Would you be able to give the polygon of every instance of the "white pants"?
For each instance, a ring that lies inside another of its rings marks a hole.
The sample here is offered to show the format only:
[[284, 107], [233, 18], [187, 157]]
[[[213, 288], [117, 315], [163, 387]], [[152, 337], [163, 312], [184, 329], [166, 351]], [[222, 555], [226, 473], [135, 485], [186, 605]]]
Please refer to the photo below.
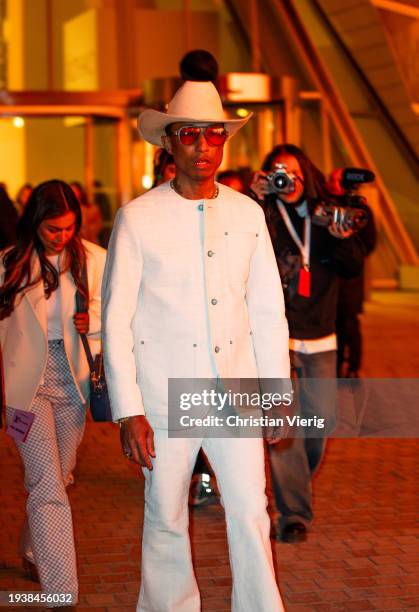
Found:
[[188, 528], [188, 494], [191, 476], [199, 448], [203, 448], [215, 473], [225, 509], [231, 566], [233, 579], [232, 608], [233, 612], [281, 612], [283, 608], [275, 579], [269, 535], [270, 523], [266, 508], [264, 457], [262, 439], [185, 439], [169, 438], [166, 430], [154, 430], [156, 454], [151, 472], [145, 469], [145, 508], [142, 553], [142, 580], [137, 612], [200, 612], [200, 597], [192, 565], [191, 550]]

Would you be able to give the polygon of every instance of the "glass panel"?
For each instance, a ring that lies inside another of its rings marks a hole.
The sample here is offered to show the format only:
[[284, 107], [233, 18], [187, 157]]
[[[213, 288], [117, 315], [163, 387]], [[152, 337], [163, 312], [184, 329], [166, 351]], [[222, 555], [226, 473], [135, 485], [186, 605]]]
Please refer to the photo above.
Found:
[[0, 152], [0, 165], [2, 169], [0, 180], [5, 184], [13, 200], [21, 186], [25, 183], [36, 185], [44, 181], [56, 178], [70, 183], [77, 182], [86, 190], [86, 177], [91, 177], [92, 184], [86, 191], [92, 194], [93, 201], [97, 206], [100, 214], [95, 216], [96, 230], [85, 235], [89, 240], [98, 241], [106, 247], [114, 215], [119, 204], [117, 194], [116, 157], [117, 147], [117, 121], [110, 119], [94, 119], [91, 142], [87, 137], [88, 129], [86, 118], [81, 116], [66, 116], [64, 117], [0, 117], [0, 138], [3, 145]]
[[222, 169], [231, 169], [250, 168], [254, 170], [260, 168], [264, 158], [271, 149], [283, 140], [283, 107], [281, 103], [274, 104], [251, 104], [243, 106], [237, 105], [228, 105], [228, 114], [237, 118], [244, 115], [244, 112], [254, 112], [254, 116], [249, 121], [227, 144], [225, 156]]
[[112, 227], [113, 218], [119, 204], [118, 197], [116, 167], [117, 143], [117, 124], [115, 120], [100, 118], [95, 118], [93, 126], [93, 198], [100, 210], [103, 222], [103, 229], [100, 235], [101, 243], [105, 246], [107, 245]]

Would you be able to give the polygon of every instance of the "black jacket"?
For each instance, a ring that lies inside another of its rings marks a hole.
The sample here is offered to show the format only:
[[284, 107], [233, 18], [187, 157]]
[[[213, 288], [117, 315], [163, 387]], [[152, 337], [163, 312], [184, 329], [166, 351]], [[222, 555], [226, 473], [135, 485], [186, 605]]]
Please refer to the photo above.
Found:
[[[299, 271], [301, 264], [300, 252], [289, 232], [277, 208], [274, 198], [267, 198], [263, 206], [284, 289], [286, 311], [291, 337], [297, 339], [316, 339], [335, 332], [336, 315], [339, 278], [350, 278], [359, 275], [362, 270], [365, 252], [362, 242], [356, 234], [346, 239], [334, 238], [326, 228], [311, 224], [311, 255], [310, 259], [311, 289], [311, 297], [302, 297], [297, 292]], [[300, 217], [293, 206], [285, 205], [290, 218], [301, 239], [303, 240], [304, 219]]]
[[[356, 315], [362, 311], [364, 296], [364, 274], [362, 269], [361, 273], [354, 278], [346, 279], [340, 279], [338, 296], [337, 313], [338, 319]], [[366, 256], [370, 254], [374, 249], [376, 244], [376, 231], [373, 214], [370, 208], [363, 197], [355, 196], [354, 203], [358, 209], [359, 207], [368, 214], [368, 220], [366, 225], [357, 234], [363, 244]], [[342, 202], [348, 206], [348, 198]]]

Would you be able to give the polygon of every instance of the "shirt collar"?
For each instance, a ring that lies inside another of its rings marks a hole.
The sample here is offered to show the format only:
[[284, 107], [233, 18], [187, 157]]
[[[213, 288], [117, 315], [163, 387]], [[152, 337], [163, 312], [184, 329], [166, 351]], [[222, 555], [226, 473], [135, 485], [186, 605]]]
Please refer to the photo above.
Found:
[[303, 203], [296, 207], [295, 208], [296, 211], [298, 215], [302, 218], [306, 217], [308, 214], [308, 210], [307, 201], [304, 201]]

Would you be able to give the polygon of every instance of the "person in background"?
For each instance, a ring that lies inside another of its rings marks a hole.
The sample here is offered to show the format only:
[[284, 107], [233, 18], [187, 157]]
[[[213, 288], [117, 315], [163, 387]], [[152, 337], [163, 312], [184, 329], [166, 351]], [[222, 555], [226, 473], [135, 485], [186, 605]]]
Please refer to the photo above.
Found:
[[103, 221], [107, 222], [112, 220], [112, 211], [111, 202], [102, 182], [99, 180], [95, 180], [93, 183], [94, 197], [94, 203], [99, 207]]
[[[101, 283], [105, 260], [105, 250], [80, 238], [81, 212], [79, 202], [68, 184], [58, 180], [51, 180], [41, 184], [33, 190], [18, 225], [16, 245], [0, 254], [0, 339], [4, 367], [6, 418], [9, 433], [13, 436], [24, 467], [25, 485], [28, 492], [27, 515], [21, 538], [21, 551], [25, 571], [31, 579], [40, 581], [42, 590], [46, 595], [71, 594], [71, 600], [55, 599], [48, 606], [62, 609], [77, 602], [78, 582], [71, 510], [65, 486], [76, 461], [76, 453], [84, 431], [89, 384], [89, 368], [79, 334], [87, 333], [93, 354], [100, 350], [100, 325]], [[75, 314], [75, 298], [77, 290], [88, 298], [89, 312]], [[23, 439], [16, 434], [14, 424], [25, 423]]]
[[[337, 339], [337, 377], [358, 378], [362, 360], [362, 337], [359, 316], [363, 311], [365, 279], [363, 266], [360, 274], [353, 278], [340, 278], [337, 306], [337, 319], [336, 323]], [[345, 189], [342, 183], [344, 168], [337, 168], [328, 176], [327, 188], [340, 206], [352, 206], [363, 209], [367, 214], [367, 223], [357, 234], [362, 241], [365, 249], [365, 255], [368, 256], [374, 250], [376, 242], [376, 231], [373, 213], [365, 198], [359, 195], [353, 190]]]
[[[311, 481], [323, 458], [327, 432], [334, 427], [336, 398], [334, 380], [336, 376], [336, 314], [339, 277], [357, 276], [362, 267], [365, 252], [357, 234], [331, 223], [327, 228], [317, 225], [313, 222], [316, 206], [321, 203], [330, 201], [331, 197], [326, 188], [324, 176], [299, 147], [291, 144], [284, 144], [275, 147], [265, 158], [261, 172], [256, 172], [251, 189], [264, 210], [284, 289], [286, 311], [290, 332], [290, 355], [293, 374], [296, 378], [327, 379], [324, 384], [316, 383], [325, 392], [311, 393], [310, 387], [299, 386], [298, 408], [302, 417], [325, 418], [326, 427], [321, 436], [303, 435], [285, 440], [270, 448], [270, 462], [276, 506], [280, 514], [279, 523], [274, 525], [274, 537], [284, 542], [300, 542], [307, 538], [307, 529], [313, 518]], [[267, 180], [268, 173], [279, 171], [288, 184], [280, 190]]]
[[107, 248], [110, 236], [112, 224], [112, 205], [111, 200], [103, 184], [100, 180], [95, 180], [93, 184], [94, 194], [94, 203], [99, 208], [102, 220], [102, 229], [99, 234], [98, 238], [99, 240], [99, 244], [105, 248]]
[[247, 190], [243, 180], [239, 172], [232, 170], [226, 170], [219, 173], [217, 179], [218, 182], [228, 186], [243, 194], [247, 194]]
[[181, 77], [183, 81], [204, 81], [216, 83], [218, 76], [218, 65], [217, 61], [209, 51], [202, 49], [195, 49], [186, 53], [182, 58], [179, 65]]
[[17, 211], [19, 217], [22, 215], [29, 198], [33, 190], [33, 187], [31, 183], [25, 183], [19, 190], [16, 195], [15, 202], [15, 207]]
[[70, 185], [80, 204], [81, 208], [82, 216], [81, 237], [96, 244], [100, 244], [100, 235], [103, 229], [103, 221], [101, 212], [97, 204], [88, 201], [86, 190], [84, 188], [79, 182], [73, 181]]
[[158, 148], [156, 151], [153, 164], [153, 176], [154, 178], [152, 186], [153, 188], [167, 181], [171, 180], [175, 177], [176, 171], [173, 156], [167, 152], [164, 148]]
[[16, 228], [18, 220], [18, 215], [14, 206], [4, 186], [0, 186], [0, 250], [15, 243], [16, 237]]

